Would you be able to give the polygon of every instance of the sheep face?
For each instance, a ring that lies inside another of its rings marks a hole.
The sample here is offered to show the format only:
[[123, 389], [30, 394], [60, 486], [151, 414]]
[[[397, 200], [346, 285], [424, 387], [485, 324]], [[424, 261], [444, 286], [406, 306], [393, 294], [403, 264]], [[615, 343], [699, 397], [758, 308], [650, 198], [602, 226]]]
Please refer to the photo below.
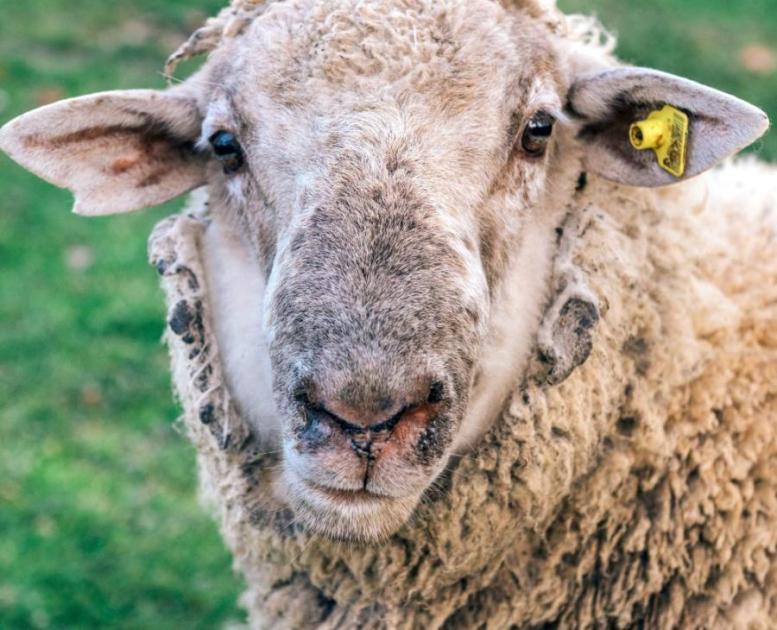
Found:
[[419, 3], [413, 9], [392, 1], [375, 6], [354, 2], [280, 4], [257, 21], [245, 35], [217, 52], [198, 81], [205, 115], [201, 145], [208, 145], [216, 156], [210, 175], [213, 206], [249, 240], [266, 281], [263, 305], [276, 404], [282, 423], [283, 470], [276, 485], [306, 525], [334, 536], [370, 539], [386, 535], [402, 524], [446, 463], [460, 434], [475, 430], [464, 425], [475, 369], [489, 330], [494, 298], [513, 251], [520, 251], [523, 226], [537, 210], [548, 161], [550, 137], [560, 102], [551, 54], [530, 22], [519, 24], [493, 2]]

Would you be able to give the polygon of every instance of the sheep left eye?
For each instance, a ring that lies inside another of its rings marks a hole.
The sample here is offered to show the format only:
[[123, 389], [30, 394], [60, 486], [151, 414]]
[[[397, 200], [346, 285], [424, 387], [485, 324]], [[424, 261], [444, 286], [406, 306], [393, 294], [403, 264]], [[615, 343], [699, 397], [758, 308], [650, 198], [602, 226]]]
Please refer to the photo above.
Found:
[[537, 157], [544, 155], [550, 140], [556, 120], [553, 115], [547, 112], [541, 111], [534, 114], [529, 120], [524, 130], [521, 143], [524, 150], [528, 155]]
[[241, 146], [234, 134], [230, 132], [221, 130], [213, 134], [209, 139], [211, 145], [216, 158], [223, 166], [225, 173], [230, 174], [239, 170], [244, 163], [244, 154]]

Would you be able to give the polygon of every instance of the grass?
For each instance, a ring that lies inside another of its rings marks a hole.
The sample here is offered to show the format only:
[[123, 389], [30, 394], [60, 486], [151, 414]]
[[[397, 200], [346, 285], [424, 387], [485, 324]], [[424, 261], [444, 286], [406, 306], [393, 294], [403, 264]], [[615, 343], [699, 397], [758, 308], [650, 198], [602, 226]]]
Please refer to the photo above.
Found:
[[[166, 353], [159, 342], [164, 314], [155, 274], [145, 261], [145, 241], [153, 224], [178, 206], [174, 205], [133, 215], [87, 220], [69, 215], [70, 195], [44, 184], [0, 156], [0, 628], [7, 630], [35, 628], [216, 628], [243, 617], [234, 604], [240, 589], [213, 523], [196, 505], [193, 450], [171, 427], [178, 411], [171, 398]], [[191, 30], [221, 5], [221, 0], [134, 0], [114, 3], [103, 0], [0, 0], [0, 122], [52, 99], [119, 87], [163, 87], [159, 71], [166, 55]], [[746, 44], [770, 44], [777, 29], [777, 4], [770, 0], [745, 0], [735, 3], [707, 0], [656, 0], [626, 3], [621, 0], [561, 0], [567, 10], [599, 12], [620, 35], [620, 53], [626, 60], [679, 73], [736, 93], [760, 105], [777, 119], [777, 73], [759, 74], [743, 69], [738, 53]], [[771, 135], [758, 148], [766, 158], [777, 159], [777, 136]]]

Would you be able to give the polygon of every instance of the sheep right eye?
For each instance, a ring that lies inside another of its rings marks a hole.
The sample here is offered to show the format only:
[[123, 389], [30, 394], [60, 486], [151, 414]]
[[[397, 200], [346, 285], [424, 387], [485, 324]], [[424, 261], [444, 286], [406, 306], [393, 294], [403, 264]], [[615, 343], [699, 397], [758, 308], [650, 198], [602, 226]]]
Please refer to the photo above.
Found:
[[522, 147], [528, 156], [537, 157], [544, 155], [550, 141], [556, 119], [551, 113], [541, 111], [534, 114], [529, 120], [524, 130], [522, 141]]
[[209, 139], [213, 151], [216, 158], [222, 165], [226, 174], [231, 174], [239, 170], [244, 165], [244, 154], [241, 146], [234, 134], [228, 131], [220, 130], [213, 134]]

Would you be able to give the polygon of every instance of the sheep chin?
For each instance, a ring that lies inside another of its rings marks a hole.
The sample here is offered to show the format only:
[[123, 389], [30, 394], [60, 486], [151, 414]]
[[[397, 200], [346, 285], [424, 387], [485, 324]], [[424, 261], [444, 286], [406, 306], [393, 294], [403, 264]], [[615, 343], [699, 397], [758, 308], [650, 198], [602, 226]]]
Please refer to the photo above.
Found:
[[276, 496], [289, 506], [304, 529], [311, 533], [335, 540], [352, 543], [373, 544], [383, 542], [396, 532], [410, 519], [422, 497], [423, 492], [406, 497], [390, 497], [358, 492], [327, 492], [312, 485], [298, 477], [287, 468], [277, 481], [275, 491]]

